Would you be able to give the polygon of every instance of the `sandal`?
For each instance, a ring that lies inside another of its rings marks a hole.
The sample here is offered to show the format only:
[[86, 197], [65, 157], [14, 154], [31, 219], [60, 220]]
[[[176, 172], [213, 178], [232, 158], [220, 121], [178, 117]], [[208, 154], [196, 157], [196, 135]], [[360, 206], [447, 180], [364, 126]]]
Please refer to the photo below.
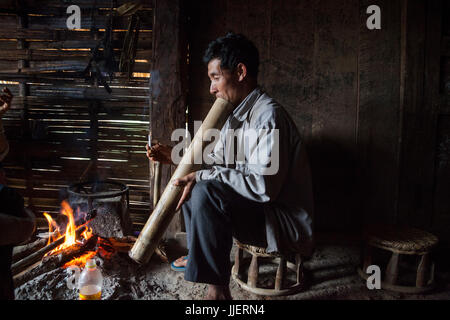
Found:
[[[184, 272], [186, 269], [186, 267], [184, 266], [175, 266], [175, 264], [174, 264], [176, 260], [172, 262], [171, 265], [170, 264], [172, 270], [180, 272]], [[184, 259], [182, 260], [188, 260], [188, 257], [186, 256], [182, 258]]]

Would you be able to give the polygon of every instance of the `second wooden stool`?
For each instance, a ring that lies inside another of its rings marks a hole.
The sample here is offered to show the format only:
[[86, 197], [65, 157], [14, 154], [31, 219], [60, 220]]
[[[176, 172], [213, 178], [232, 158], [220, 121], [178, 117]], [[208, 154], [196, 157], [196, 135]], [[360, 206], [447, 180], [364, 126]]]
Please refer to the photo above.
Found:
[[[438, 242], [438, 238], [429, 232], [406, 226], [373, 225], [366, 228], [365, 235], [365, 248], [362, 257], [362, 268], [358, 269], [358, 274], [366, 280], [369, 276], [365, 273], [369, 265], [377, 265], [381, 262], [374, 258], [375, 249], [391, 253], [389, 261], [385, 267], [380, 265], [380, 269], [384, 270], [385, 274], [381, 283], [381, 288], [406, 293], [422, 293], [434, 288], [434, 263], [431, 257], [431, 252]], [[399, 281], [400, 275], [399, 268], [401, 256], [417, 256], [419, 259], [415, 272], [415, 284], [400, 285]]]
[[[232, 271], [232, 278], [239, 284], [241, 288], [258, 295], [273, 296], [277, 296], [293, 294], [298, 292], [302, 289], [304, 280], [303, 265], [300, 254], [295, 254], [295, 264], [290, 262], [282, 255], [278, 253], [267, 253], [264, 248], [243, 244], [238, 241], [235, 241], [237, 248], [235, 256], [235, 262]], [[258, 282], [260, 262], [258, 258], [270, 258], [270, 260], [278, 263], [275, 279], [275, 283], [273, 288], [264, 288], [260, 287]], [[243, 255], [244, 251], [251, 255], [251, 260], [248, 270], [247, 280], [245, 283], [241, 275], [244, 263]], [[294, 284], [290, 285], [286, 285], [287, 270], [295, 271], [296, 279]]]

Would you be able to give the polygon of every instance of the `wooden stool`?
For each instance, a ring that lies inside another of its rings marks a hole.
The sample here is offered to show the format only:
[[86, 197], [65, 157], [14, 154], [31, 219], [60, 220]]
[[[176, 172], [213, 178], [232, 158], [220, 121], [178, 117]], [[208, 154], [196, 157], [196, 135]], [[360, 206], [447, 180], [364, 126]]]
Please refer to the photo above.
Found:
[[[431, 259], [430, 254], [432, 249], [437, 245], [438, 241], [437, 237], [430, 233], [417, 229], [405, 226], [399, 227], [384, 225], [374, 225], [366, 229], [365, 236], [365, 249], [362, 255], [362, 271], [359, 267], [358, 272], [362, 278], [367, 279], [368, 275], [366, 272], [368, 265], [377, 265], [373, 258], [373, 247], [392, 252], [388, 263], [385, 269], [385, 275], [381, 282], [381, 288], [406, 293], [421, 293], [434, 288], [434, 263]], [[420, 258], [415, 277], [415, 285], [398, 285], [400, 255], [418, 255]], [[383, 270], [381, 266], [378, 267]]]
[[[294, 294], [302, 289], [304, 277], [303, 272], [303, 266], [300, 253], [295, 255], [296, 264], [287, 261], [285, 257], [278, 253], [267, 253], [264, 248], [243, 244], [236, 240], [235, 241], [237, 248], [235, 258], [235, 262], [232, 269], [232, 278], [239, 284], [241, 288], [258, 295], [275, 296]], [[278, 266], [275, 278], [275, 284], [273, 289], [258, 287], [259, 265], [258, 257], [265, 258], [271, 258], [271, 261], [277, 262]], [[244, 264], [243, 253], [245, 251], [251, 255], [251, 260], [248, 272], [247, 282], [244, 282], [241, 278], [240, 274], [241, 268]], [[288, 269], [289, 269], [296, 273], [296, 281], [293, 285], [285, 286], [286, 278]]]

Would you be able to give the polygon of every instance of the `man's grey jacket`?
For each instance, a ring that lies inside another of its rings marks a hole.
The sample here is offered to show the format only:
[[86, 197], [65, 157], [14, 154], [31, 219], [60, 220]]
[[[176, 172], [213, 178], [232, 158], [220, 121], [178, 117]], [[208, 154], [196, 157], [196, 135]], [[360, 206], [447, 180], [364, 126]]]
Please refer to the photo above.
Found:
[[313, 200], [312, 183], [309, 163], [304, 144], [294, 122], [283, 107], [265, 93], [261, 88], [257, 87], [234, 110], [227, 120], [220, 133], [220, 140], [214, 145], [213, 150], [209, 155], [209, 163], [196, 173], [196, 181], [215, 179], [232, 187], [236, 192], [249, 199], [264, 203], [264, 212], [266, 220], [267, 251], [286, 253], [299, 252], [305, 255], [310, 255], [313, 248]]

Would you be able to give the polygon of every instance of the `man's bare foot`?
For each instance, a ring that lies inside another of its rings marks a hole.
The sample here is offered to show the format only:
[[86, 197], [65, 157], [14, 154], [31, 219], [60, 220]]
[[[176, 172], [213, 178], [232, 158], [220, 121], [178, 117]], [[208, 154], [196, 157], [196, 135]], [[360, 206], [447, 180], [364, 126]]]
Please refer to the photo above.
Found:
[[204, 296], [204, 300], [232, 300], [231, 292], [230, 291], [229, 286], [208, 285], [208, 291], [205, 297]]
[[187, 256], [183, 256], [179, 258], [174, 261], [173, 264], [176, 267], [186, 267], [188, 260], [187, 261]]

